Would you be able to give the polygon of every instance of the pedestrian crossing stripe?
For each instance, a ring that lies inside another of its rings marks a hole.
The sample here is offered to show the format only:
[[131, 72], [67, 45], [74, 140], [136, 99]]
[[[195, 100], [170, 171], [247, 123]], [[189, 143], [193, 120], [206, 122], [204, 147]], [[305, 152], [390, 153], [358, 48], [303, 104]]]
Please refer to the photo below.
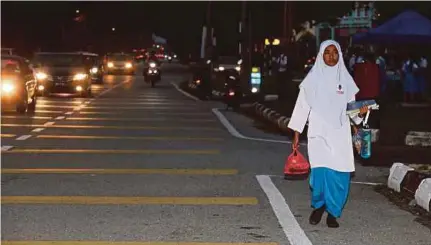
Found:
[[26, 169], [22, 169], [4, 168], [1, 170], [1, 174], [155, 174], [178, 175], [234, 175], [238, 174], [238, 169], [61, 169], [63, 168], [56, 169], [36, 168]]
[[207, 138], [201, 137], [203, 138], [195, 137], [186, 137], [164, 136], [144, 136], [140, 137], [126, 136], [109, 136], [87, 135], [37, 135], [36, 138], [45, 139], [80, 139], [78, 140], [87, 139], [91, 140], [96, 139], [112, 139], [135, 140], [143, 140], [164, 141], [162, 140], [169, 141], [221, 141], [224, 139], [220, 138]]
[[280, 245], [275, 242], [260, 242], [262, 243], [255, 242], [251, 242], [247, 243], [241, 242], [235, 243], [237, 242], [174, 242], [152, 241], [81, 241], [83, 240], [77, 241], [57, 241], [59, 240], [53, 241], [11, 241], [3, 240], [2, 243], [4, 245]]
[[197, 130], [216, 131], [220, 131], [223, 129], [216, 127], [172, 127], [150, 126], [124, 126], [102, 125], [73, 125], [53, 124], [49, 124], [1, 124], [1, 127], [33, 127], [37, 128], [41, 127], [54, 128], [63, 128], [86, 129], [118, 129], [141, 130]]
[[166, 154], [170, 154], [175, 155], [173, 154], [184, 155], [211, 155], [220, 154], [220, 150], [173, 150], [165, 149], [167, 150], [156, 149], [152, 150], [148, 149], [127, 150], [109, 149], [24, 149], [14, 149], [2, 152], [4, 154], [162, 154], [160, 155]]
[[16, 136], [15, 134], [1, 134], [1, 137], [4, 138], [12, 138]]
[[258, 200], [254, 197], [135, 197], [137, 196], [130, 197], [108, 196], [1, 196], [1, 205], [24, 204], [45, 204], [82, 205], [231, 205], [235, 206], [242, 205], [258, 205]]

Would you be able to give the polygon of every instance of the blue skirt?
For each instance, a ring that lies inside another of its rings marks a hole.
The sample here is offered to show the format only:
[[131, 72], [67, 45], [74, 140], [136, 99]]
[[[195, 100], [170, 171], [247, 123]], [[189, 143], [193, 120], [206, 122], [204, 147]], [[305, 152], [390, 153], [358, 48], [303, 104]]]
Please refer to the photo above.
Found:
[[420, 92], [420, 87], [419, 82], [416, 77], [411, 73], [406, 73], [404, 79], [404, 92], [407, 93], [416, 93]]
[[322, 167], [312, 168], [310, 176], [310, 186], [312, 190], [312, 194], [311, 203], [312, 207], [316, 209], [321, 207], [325, 205], [326, 211], [332, 215], [337, 218], [341, 216], [342, 211], [346, 203], [348, 197], [350, 186], [350, 172], [339, 172], [328, 168]]

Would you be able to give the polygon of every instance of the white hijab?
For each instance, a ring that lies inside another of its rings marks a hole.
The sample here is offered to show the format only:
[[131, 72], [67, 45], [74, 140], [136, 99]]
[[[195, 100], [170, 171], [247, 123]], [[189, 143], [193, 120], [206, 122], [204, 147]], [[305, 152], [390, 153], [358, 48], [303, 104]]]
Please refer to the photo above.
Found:
[[[319, 52], [313, 67], [300, 85], [300, 88], [304, 91], [307, 102], [311, 108], [311, 110], [327, 123], [327, 124], [336, 129], [341, 128], [346, 121], [346, 113], [347, 103], [354, 98], [354, 96], [359, 90], [350, 74], [349, 73], [344, 63], [342, 52], [339, 44], [336, 41], [328, 40], [321, 43]], [[338, 63], [332, 67], [326, 65], [323, 59], [323, 55], [326, 48], [331, 45], [333, 45], [338, 49], [339, 58]]]

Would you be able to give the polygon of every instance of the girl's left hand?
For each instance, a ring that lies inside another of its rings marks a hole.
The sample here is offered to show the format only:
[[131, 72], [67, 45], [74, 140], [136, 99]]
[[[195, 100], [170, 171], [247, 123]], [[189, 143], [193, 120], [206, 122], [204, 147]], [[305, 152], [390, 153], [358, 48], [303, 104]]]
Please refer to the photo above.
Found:
[[368, 111], [368, 109], [369, 111], [368, 106], [364, 106], [360, 108], [360, 110], [359, 114], [361, 117], [365, 115]]

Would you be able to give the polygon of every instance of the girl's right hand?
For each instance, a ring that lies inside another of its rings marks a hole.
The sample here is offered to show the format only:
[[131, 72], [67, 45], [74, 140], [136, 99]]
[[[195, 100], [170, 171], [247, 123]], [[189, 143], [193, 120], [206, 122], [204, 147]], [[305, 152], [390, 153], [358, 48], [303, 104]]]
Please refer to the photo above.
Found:
[[298, 148], [299, 140], [299, 132], [296, 132], [295, 130], [293, 139], [292, 144], [292, 149], [296, 149]]

